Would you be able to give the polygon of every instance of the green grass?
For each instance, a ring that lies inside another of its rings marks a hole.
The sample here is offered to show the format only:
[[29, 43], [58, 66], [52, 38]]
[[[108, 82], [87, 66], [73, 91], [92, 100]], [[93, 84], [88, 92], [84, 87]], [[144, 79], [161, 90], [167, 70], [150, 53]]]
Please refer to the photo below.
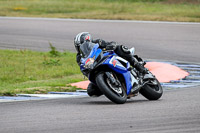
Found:
[[46, 93], [49, 91], [73, 91], [77, 88], [72, 87], [66, 84], [83, 80], [83, 77], [78, 66], [76, 62], [75, 53], [67, 52], [57, 52], [60, 54], [56, 55], [55, 53], [47, 52], [38, 52], [26, 50], [0, 50], [0, 95], [14, 95], [17, 93]]
[[100, 19], [116, 19], [139, 20], [149, 20], [170, 21], [183, 21], [196, 22], [200, 22], [200, 0], [57, 0], [59, 1], [53, 0], [0, 0], [0, 16], [12, 16], [35, 17], [48, 17], [65, 18]]

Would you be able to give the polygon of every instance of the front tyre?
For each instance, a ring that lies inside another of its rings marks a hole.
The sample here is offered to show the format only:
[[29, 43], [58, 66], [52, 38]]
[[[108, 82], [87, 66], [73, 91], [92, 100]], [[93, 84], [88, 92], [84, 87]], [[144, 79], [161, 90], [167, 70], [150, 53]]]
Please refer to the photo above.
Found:
[[[113, 102], [117, 104], [121, 104], [125, 103], [127, 99], [127, 95], [123, 84], [121, 86], [117, 86], [112, 84], [111, 83], [105, 73], [102, 73], [98, 74], [96, 78], [96, 82], [99, 88], [104, 95]], [[111, 73], [115, 79], [117, 81], [121, 83], [117, 77], [116, 74], [112, 73]]]
[[157, 100], [162, 96], [163, 92], [162, 86], [161, 86], [159, 81], [156, 79], [155, 78], [155, 82], [157, 82], [157, 84], [156, 85], [152, 84], [148, 84], [148, 83], [143, 86], [140, 90], [140, 92], [143, 96], [149, 100]]

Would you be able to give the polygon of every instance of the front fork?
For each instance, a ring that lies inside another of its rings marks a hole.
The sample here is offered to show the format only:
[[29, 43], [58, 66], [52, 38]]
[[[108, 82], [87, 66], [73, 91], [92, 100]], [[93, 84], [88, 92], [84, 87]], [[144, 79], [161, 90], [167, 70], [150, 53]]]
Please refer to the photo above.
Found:
[[115, 86], [120, 87], [121, 87], [121, 83], [118, 81], [120, 80], [116, 80], [112, 73], [108, 72], [105, 72], [106, 76], [107, 76], [111, 83], [112, 84]]

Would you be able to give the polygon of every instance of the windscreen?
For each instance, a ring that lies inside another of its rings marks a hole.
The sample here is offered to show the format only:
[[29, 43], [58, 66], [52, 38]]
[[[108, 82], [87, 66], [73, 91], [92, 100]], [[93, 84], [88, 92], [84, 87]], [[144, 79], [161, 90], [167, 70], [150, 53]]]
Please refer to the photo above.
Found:
[[90, 42], [87, 42], [83, 43], [80, 47], [80, 51], [82, 55], [84, 58], [88, 56], [93, 48], [95, 44]]

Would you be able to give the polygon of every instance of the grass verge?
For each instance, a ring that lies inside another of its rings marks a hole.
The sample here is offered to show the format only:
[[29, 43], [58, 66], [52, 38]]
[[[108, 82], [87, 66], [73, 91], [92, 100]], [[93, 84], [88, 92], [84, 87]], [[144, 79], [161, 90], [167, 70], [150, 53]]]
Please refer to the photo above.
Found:
[[68, 51], [63, 52], [59, 52], [52, 48], [51, 52], [38, 52], [26, 50], [0, 50], [0, 95], [14, 95], [18, 93], [46, 93], [50, 91], [72, 91], [76, 90], [76, 88], [66, 85], [73, 82], [82, 81], [83, 77], [78, 66], [76, 62], [75, 53], [67, 52]]
[[0, 16], [6, 16], [41, 17], [48, 17], [65, 18], [98, 19], [115, 19], [138, 20], [147, 20], [168, 21], [181, 21], [196, 22], [200, 22], [200, 0], [57, 0], [59, 1], [51, 0], [0, 0]]

